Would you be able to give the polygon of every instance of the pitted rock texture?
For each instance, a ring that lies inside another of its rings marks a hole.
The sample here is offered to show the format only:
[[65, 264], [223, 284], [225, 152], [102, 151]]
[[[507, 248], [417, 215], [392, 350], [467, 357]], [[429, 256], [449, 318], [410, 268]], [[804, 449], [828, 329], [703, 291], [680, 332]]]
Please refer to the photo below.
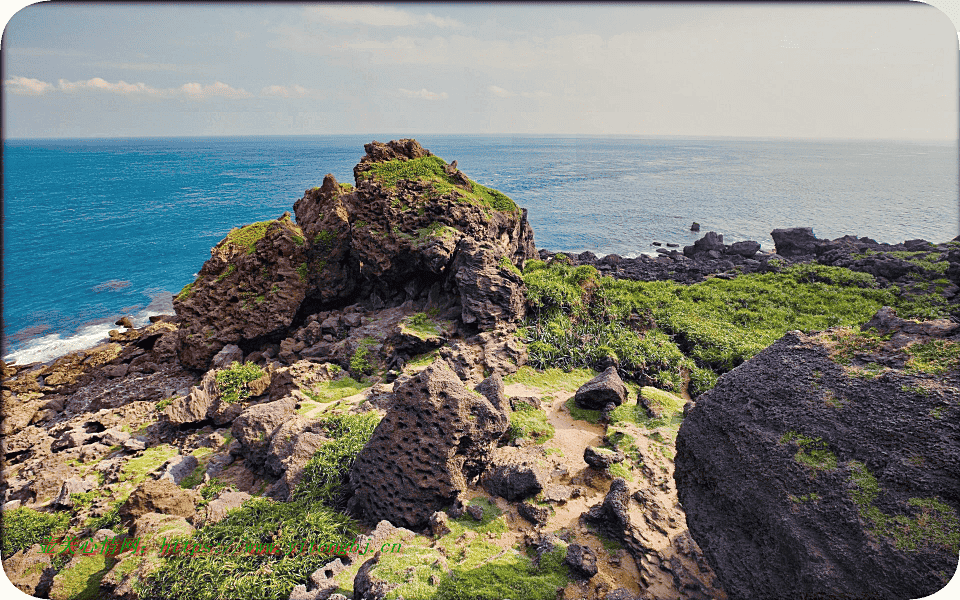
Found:
[[[175, 343], [184, 366], [205, 371], [216, 354], [229, 347], [221, 362], [245, 352], [253, 353], [265, 343], [278, 343], [300, 326], [307, 315], [356, 303], [375, 310], [412, 303], [420, 310], [431, 308], [460, 318], [475, 331], [514, 326], [523, 316], [523, 285], [515, 271], [537, 255], [527, 213], [502, 196], [494, 196], [420, 146], [415, 140], [405, 139], [382, 144], [377, 142], [364, 146], [367, 153], [354, 170], [355, 186], [340, 183], [330, 174], [295, 203], [296, 225], [287, 214], [274, 221], [255, 224], [234, 231], [212, 250], [197, 279], [176, 296], [173, 304], [182, 326]], [[413, 175], [394, 181], [377, 170], [384, 163], [425, 159], [446, 167], [430, 176]], [[296, 361], [296, 341], [278, 353], [284, 362]], [[478, 201], [480, 191], [494, 201]]]
[[949, 349], [960, 343], [960, 327], [949, 322], [924, 326], [900, 321], [885, 308], [869, 323], [890, 339], [864, 340], [840, 329], [811, 336], [792, 331], [749, 361], [720, 378], [715, 388], [701, 396], [686, 416], [678, 435], [675, 479], [689, 528], [731, 598], [912, 598], [930, 595], [946, 584], [957, 566], [960, 500], [960, 378], [956, 357], [943, 373], [924, 373], [909, 356], [923, 345], [935, 343]]
[[280, 335], [291, 325], [307, 292], [307, 282], [303, 275], [309, 259], [303, 231], [285, 215], [278, 219], [261, 224], [253, 224], [234, 231], [211, 250], [211, 258], [203, 265], [196, 280], [174, 298], [174, 307], [181, 321], [179, 358], [183, 364], [199, 370], [205, 370], [214, 356], [229, 344], [243, 344]]
[[397, 388], [393, 404], [374, 432], [372, 438], [358, 455], [350, 472], [349, 483], [352, 493], [347, 509], [366, 521], [374, 522], [384, 519], [396, 525], [416, 529], [425, 528], [432, 514], [450, 503], [466, 489], [467, 481], [482, 471], [497, 442], [509, 425], [508, 418], [483, 396], [466, 388], [443, 361], [438, 360]]

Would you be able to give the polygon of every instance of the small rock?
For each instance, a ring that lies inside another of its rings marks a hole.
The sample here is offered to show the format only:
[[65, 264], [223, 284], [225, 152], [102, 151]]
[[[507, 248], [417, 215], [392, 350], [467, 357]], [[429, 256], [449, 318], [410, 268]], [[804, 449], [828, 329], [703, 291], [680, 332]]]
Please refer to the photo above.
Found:
[[437, 511], [430, 517], [429, 524], [430, 529], [434, 537], [440, 537], [447, 534], [451, 531], [448, 525], [446, 513]]
[[622, 462], [626, 457], [620, 452], [602, 448], [596, 448], [591, 446], [587, 446], [584, 451], [584, 461], [590, 466], [596, 469], [601, 470], [607, 469], [613, 464]]
[[538, 526], [542, 526], [546, 524], [550, 515], [549, 509], [545, 507], [539, 507], [526, 502], [523, 502], [518, 505], [518, 514], [528, 521]]
[[482, 506], [478, 504], [474, 504], [466, 507], [466, 513], [468, 514], [477, 521], [482, 521], [484, 512]]
[[172, 458], [165, 462], [161, 467], [161, 473], [158, 478], [162, 480], [166, 479], [171, 481], [178, 485], [191, 474], [198, 466], [198, 459], [192, 455], [179, 455]]
[[574, 575], [583, 579], [588, 579], [596, 575], [598, 571], [596, 554], [589, 547], [577, 544], [570, 544], [567, 549], [566, 557], [564, 562], [569, 565]]
[[243, 351], [236, 345], [232, 344], [228, 344], [213, 357], [211, 365], [211, 368], [216, 369], [228, 368], [233, 362], [243, 362]]
[[59, 494], [53, 501], [53, 505], [68, 508], [72, 507], [74, 502], [70, 495], [77, 493], [84, 493], [93, 489], [93, 484], [84, 480], [76, 479], [68, 479], [62, 485]]
[[697, 222], [693, 222], [690, 228], [690, 231], [695, 232], [699, 232], [700, 230], [700, 224]]
[[627, 389], [617, 372], [616, 368], [611, 366], [579, 388], [576, 393], [575, 400], [578, 407], [589, 409], [601, 409], [611, 402], [617, 405], [623, 404], [627, 398]]

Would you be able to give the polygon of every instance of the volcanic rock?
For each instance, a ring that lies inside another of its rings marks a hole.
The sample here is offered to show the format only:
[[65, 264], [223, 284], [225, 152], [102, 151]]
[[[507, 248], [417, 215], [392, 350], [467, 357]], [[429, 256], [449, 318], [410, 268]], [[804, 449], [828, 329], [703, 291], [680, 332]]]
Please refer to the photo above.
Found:
[[846, 329], [811, 335], [792, 332], [726, 375], [689, 410], [678, 435], [675, 479], [692, 537], [697, 541], [730, 598], [788, 597], [909, 598], [930, 595], [946, 584], [957, 565], [957, 515], [960, 508], [960, 412], [960, 376], [955, 357], [944, 372], [933, 372], [910, 357], [922, 347], [947, 349], [960, 342], [956, 329], [949, 322], [926, 326], [898, 324], [888, 310], [883, 310], [868, 324], [909, 338], [890, 341]]
[[626, 401], [628, 392], [625, 385], [619, 376], [615, 367], [611, 366], [579, 388], [576, 393], [575, 398], [576, 405], [581, 408], [597, 410], [603, 409], [609, 403], [613, 403], [619, 406]]
[[452, 502], [466, 487], [467, 480], [479, 474], [487, 463], [497, 441], [508, 427], [508, 417], [481, 395], [466, 388], [443, 361], [438, 360], [397, 388], [393, 404], [375, 430], [371, 439], [357, 457], [349, 474], [349, 484], [353, 494], [348, 503], [348, 510], [369, 521], [385, 520], [411, 528], [423, 528], [433, 513]]
[[777, 254], [784, 257], [792, 257], [815, 254], [817, 239], [813, 233], [812, 227], [798, 227], [797, 228], [775, 229], [770, 233], [774, 241]]

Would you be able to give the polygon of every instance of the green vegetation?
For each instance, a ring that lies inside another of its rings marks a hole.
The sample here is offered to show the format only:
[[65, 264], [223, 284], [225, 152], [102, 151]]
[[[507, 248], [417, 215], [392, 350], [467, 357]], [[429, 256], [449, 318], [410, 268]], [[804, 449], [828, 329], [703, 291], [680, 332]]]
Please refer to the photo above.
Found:
[[192, 547], [251, 548], [248, 554], [221, 553], [190, 556], [189, 552], [168, 557], [148, 582], [143, 582], [140, 597], [169, 598], [278, 600], [287, 598], [294, 586], [305, 581], [310, 573], [329, 560], [326, 556], [287, 552], [291, 548], [305, 542], [315, 543], [354, 540], [357, 534], [356, 525], [330, 507], [340, 501], [340, 488], [356, 454], [370, 438], [379, 418], [375, 413], [332, 417], [321, 422], [331, 440], [320, 447], [306, 466], [303, 479], [294, 492], [294, 501], [284, 503], [256, 497], [231, 512], [220, 522], [203, 527], [189, 538]]
[[521, 272], [506, 256], [502, 256], [498, 262], [498, 268], [502, 270], [511, 272], [519, 276], [523, 276]]
[[556, 429], [548, 422], [546, 413], [542, 410], [527, 405], [523, 405], [510, 413], [510, 426], [507, 433], [508, 439], [513, 440], [521, 438], [530, 439], [536, 443], [541, 444], [553, 438]]
[[0, 527], [2, 534], [2, 557], [5, 559], [18, 551], [28, 548], [34, 544], [39, 543], [48, 536], [55, 536], [66, 529], [71, 515], [67, 512], [45, 513], [26, 507], [20, 507], [15, 509], [3, 511]]
[[872, 524], [871, 531], [877, 535], [893, 539], [897, 548], [909, 551], [932, 546], [944, 548], [955, 555], [960, 549], [960, 522], [954, 509], [937, 498], [909, 498], [907, 505], [919, 510], [915, 516], [901, 515], [889, 515], [883, 512], [873, 504], [881, 492], [878, 482], [862, 463], [850, 460], [850, 481], [856, 486], [850, 492], [852, 499], [858, 508], [861, 518]]
[[89, 518], [84, 525], [93, 531], [97, 531], [101, 529], [110, 529], [118, 533], [124, 532], [119, 513], [120, 507], [126, 499], [126, 497], [122, 497], [110, 504], [110, 508], [100, 516]]
[[304, 262], [299, 265], [296, 270], [299, 277], [301, 281], [306, 281], [308, 277], [309, 273], [309, 268], [308, 263]]
[[256, 243], [264, 237], [269, 226], [274, 221], [268, 220], [255, 223], [239, 228], [233, 228], [227, 235], [226, 239], [228, 243], [241, 248], [246, 248], [247, 254], [251, 254], [255, 251]]
[[51, 592], [51, 597], [55, 600], [93, 600], [101, 597], [100, 584], [103, 577], [115, 564], [117, 560], [101, 555], [83, 556], [74, 559], [69, 567], [61, 571], [55, 578], [55, 584]]
[[412, 358], [406, 365], [408, 367], [422, 367], [427, 366], [433, 362], [437, 354], [437, 350], [434, 350]]
[[372, 384], [358, 381], [349, 377], [344, 378], [332, 381], [325, 381], [314, 385], [310, 388], [301, 388], [302, 392], [314, 401], [318, 403], [329, 403], [350, 396], [354, 395], [370, 387]]
[[689, 373], [692, 394], [696, 395], [712, 387], [718, 376], [748, 359], [790, 330], [817, 331], [832, 327], [865, 323], [882, 305], [894, 306], [903, 317], [926, 316], [930, 308], [917, 299], [899, 295], [893, 288], [880, 289], [872, 276], [842, 268], [808, 264], [785, 267], [780, 273], [746, 274], [731, 280], [715, 278], [691, 286], [669, 281], [640, 282], [603, 277], [591, 266], [572, 267], [556, 257], [549, 265], [539, 261], [528, 261], [523, 275], [532, 312], [524, 330], [532, 366], [597, 366], [608, 356], [615, 356], [627, 377], [650, 372], [660, 388], [675, 391], [681, 389], [684, 371]]
[[906, 364], [908, 373], [925, 373], [935, 375], [941, 375], [960, 369], [960, 343], [943, 340], [932, 340], [928, 342], [911, 344], [904, 349], [910, 357]]
[[800, 496], [790, 496], [791, 501], [798, 503], [815, 502], [820, 500], [820, 496], [814, 492], [813, 492]]
[[332, 246], [335, 239], [334, 233], [330, 231], [320, 231], [315, 236], [313, 242], [315, 245], [320, 246], [322, 250], [329, 250]]
[[123, 465], [119, 479], [121, 481], [129, 481], [135, 486], [142, 482], [146, 477], [146, 475], [154, 471], [169, 459], [178, 454], [177, 448], [166, 444], [156, 446], [145, 449], [140, 456], [129, 460]]
[[518, 383], [540, 389], [546, 392], [575, 391], [598, 374], [594, 371], [589, 369], [573, 369], [566, 371], [556, 368], [546, 368], [542, 370], [535, 369], [527, 366], [519, 367], [517, 372], [505, 378], [503, 382], [507, 385]]
[[633, 477], [630, 470], [626, 466], [621, 463], [614, 463], [609, 466], [607, 470], [610, 475], [614, 477], [619, 477], [623, 478], [628, 481], [633, 481]]
[[182, 301], [190, 297], [192, 293], [196, 280], [186, 285], [175, 297], [175, 300]]
[[601, 411], [597, 410], [580, 408], [575, 401], [575, 397], [571, 396], [565, 403], [565, 405], [573, 419], [584, 421], [595, 424], [599, 422]]
[[263, 369], [255, 363], [249, 362], [242, 364], [235, 361], [227, 368], [216, 372], [216, 384], [222, 401], [226, 403], [234, 403], [242, 401], [250, 397], [251, 392], [247, 384], [265, 375]]
[[439, 196], [450, 194], [463, 201], [488, 207], [498, 211], [516, 213], [518, 209], [517, 205], [508, 197], [498, 191], [471, 181], [472, 187], [471, 192], [458, 186], [456, 180], [444, 172], [445, 161], [437, 156], [428, 156], [410, 160], [395, 160], [371, 164], [371, 168], [359, 176], [365, 179], [373, 179], [386, 188], [393, 188], [402, 180], [419, 181], [429, 184], [431, 195]]
[[863, 252], [864, 253], [851, 255], [851, 258], [858, 260], [873, 256], [884, 256], [904, 260], [918, 267], [929, 274], [945, 274], [949, 266], [949, 262], [945, 259], [945, 255], [941, 256], [939, 253], [926, 250], [916, 251], [894, 251], [880, 252], [868, 249]]
[[837, 464], [837, 458], [828, 448], [827, 444], [820, 438], [810, 438], [798, 433], [794, 431], [788, 431], [780, 438], [779, 443], [784, 444], [794, 441], [798, 444], [800, 448], [795, 455], [794, 459], [802, 464], [817, 470], [831, 470], [836, 468]]
[[405, 333], [409, 333], [424, 340], [439, 336], [441, 332], [439, 325], [430, 318], [426, 313], [421, 312], [405, 318], [401, 322], [401, 330]]
[[367, 375], [373, 372], [375, 365], [371, 362], [370, 353], [371, 348], [377, 344], [377, 340], [372, 337], [366, 337], [361, 339], [350, 360], [350, 371], [356, 376]]
[[170, 396], [172, 397], [165, 398], [157, 402], [155, 408], [156, 412], [161, 412], [175, 400], [177, 399], [177, 396]]
[[880, 335], [874, 330], [861, 331], [854, 327], [841, 327], [829, 333], [828, 338], [835, 343], [831, 353], [836, 362], [843, 365], [849, 365], [856, 354], [867, 354], [876, 352], [881, 349], [883, 343], [889, 340], [892, 334]]
[[301, 246], [305, 243], [305, 239], [302, 237], [298, 235], [294, 235], [293, 234], [292, 239], [296, 245]]
[[236, 265], [231, 262], [224, 270], [216, 279], [216, 282], [219, 283], [223, 281], [227, 277], [235, 271], [236, 271]]

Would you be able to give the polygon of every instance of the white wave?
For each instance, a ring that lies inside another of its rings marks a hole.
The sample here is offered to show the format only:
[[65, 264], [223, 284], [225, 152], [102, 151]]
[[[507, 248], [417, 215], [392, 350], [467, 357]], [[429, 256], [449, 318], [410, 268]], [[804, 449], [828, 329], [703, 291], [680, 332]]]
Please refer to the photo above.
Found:
[[[90, 348], [109, 340], [109, 330], [123, 328], [112, 323], [120, 316], [116, 316], [101, 322], [83, 326], [73, 334], [65, 337], [60, 334], [49, 334], [26, 341], [24, 346], [4, 356], [3, 361], [19, 364], [27, 364], [35, 362], [49, 362], [74, 351]], [[149, 317], [158, 314], [171, 314], [173, 310], [166, 310], [162, 303], [154, 301], [151, 305], [131, 316], [131, 320], [136, 328], [141, 328], [149, 324]]]

